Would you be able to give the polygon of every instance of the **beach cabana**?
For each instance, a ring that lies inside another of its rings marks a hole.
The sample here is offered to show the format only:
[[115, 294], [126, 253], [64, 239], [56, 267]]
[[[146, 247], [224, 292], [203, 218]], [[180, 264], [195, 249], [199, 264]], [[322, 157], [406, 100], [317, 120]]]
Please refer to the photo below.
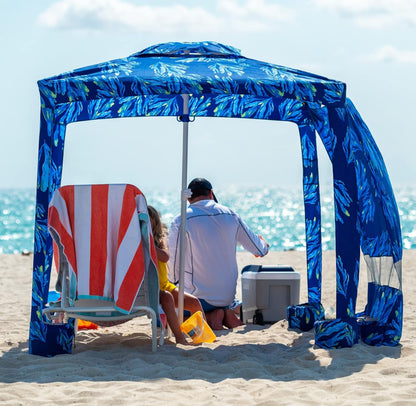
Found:
[[[29, 344], [30, 353], [44, 355], [72, 352], [73, 322], [63, 325], [43, 324], [42, 311], [47, 301], [52, 260], [52, 242], [47, 229], [47, 209], [53, 193], [61, 184], [62, 167], [66, 126], [73, 122], [99, 119], [150, 116], [178, 116], [184, 123], [185, 140], [190, 117], [221, 117], [289, 121], [298, 125], [302, 155], [308, 282], [308, 302], [288, 309], [289, 326], [306, 330], [314, 327], [316, 344], [326, 348], [351, 346], [361, 338], [370, 345], [395, 345], [400, 341], [402, 326], [402, 294], [401, 271], [402, 247], [398, 209], [383, 159], [370, 132], [352, 103], [346, 96], [346, 84], [316, 75], [244, 57], [233, 47], [212, 42], [166, 43], [153, 46], [127, 57], [79, 69], [40, 81], [41, 110], [36, 207], [32, 304]], [[336, 255], [336, 320], [324, 320], [324, 310], [321, 300], [322, 265], [321, 256], [321, 217], [316, 136], [320, 137], [332, 164], [335, 213]], [[369, 274], [367, 306], [361, 314], [356, 311], [360, 250], [365, 258]], [[185, 175], [181, 185], [186, 185], [187, 149], [184, 141]], [[186, 202], [182, 193], [182, 214]]]

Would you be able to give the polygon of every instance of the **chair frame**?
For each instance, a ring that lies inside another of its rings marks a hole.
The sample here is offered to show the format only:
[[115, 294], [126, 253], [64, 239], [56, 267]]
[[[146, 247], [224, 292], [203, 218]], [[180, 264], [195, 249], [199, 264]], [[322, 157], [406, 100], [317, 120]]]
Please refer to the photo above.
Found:
[[[81, 307], [77, 306], [66, 306], [62, 305], [61, 307], [50, 307], [43, 309], [42, 314], [46, 317], [48, 321], [52, 323], [58, 319], [58, 313], [65, 313], [65, 316], [69, 318], [81, 319], [92, 322], [127, 321], [137, 317], [146, 316], [151, 319], [152, 337], [152, 352], [157, 352], [157, 319], [156, 314], [152, 308], [145, 306], [133, 306], [131, 313], [126, 315], [120, 313], [120, 316], [105, 316], [105, 313], [112, 313], [117, 311], [114, 306]], [[160, 335], [159, 344], [161, 347], [163, 344], [165, 334], [163, 324], [162, 326], [162, 330]], [[103, 316], [92, 316], [85, 313], [103, 313]]]

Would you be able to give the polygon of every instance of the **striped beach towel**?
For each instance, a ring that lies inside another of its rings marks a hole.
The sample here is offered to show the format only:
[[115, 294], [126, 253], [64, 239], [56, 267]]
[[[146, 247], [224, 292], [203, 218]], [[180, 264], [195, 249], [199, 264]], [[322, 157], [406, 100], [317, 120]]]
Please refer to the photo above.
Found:
[[[70, 286], [77, 291], [72, 293], [73, 298], [90, 298], [114, 301], [116, 309], [124, 314], [130, 312], [143, 280], [146, 265], [150, 260], [156, 265], [157, 259], [151, 229], [148, 219], [147, 204], [144, 196], [137, 187], [130, 185], [78, 185], [61, 187], [54, 194], [49, 206], [48, 217], [48, 227], [55, 242], [61, 246], [60, 265], [64, 259], [69, 266]], [[150, 258], [146, 258], [146, 252], [150, 252]]]

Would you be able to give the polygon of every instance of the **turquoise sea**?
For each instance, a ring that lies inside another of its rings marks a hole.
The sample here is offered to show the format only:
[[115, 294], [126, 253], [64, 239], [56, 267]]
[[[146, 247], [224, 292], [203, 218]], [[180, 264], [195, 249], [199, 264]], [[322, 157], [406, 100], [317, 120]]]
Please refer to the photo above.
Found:
[[[231, 187], [224, 191], [215, 191], [220, 202], [234, 209], [254, 231], [262, 235], [268, 242], [273, 250], [305, 250], [305, 234], [303, 201], [301, 189], [275, 187], [267, 188], [259, 187], [241, 188]], [[26, 251], [33, 251], [34, 220], [35, 206], [35, 190], [29, 189], [0, 189], [0, 253], [20, 253]], [[400, 211], [403, 242], [404, 249], [416, 249], [416, 188], [410, 187], [400, 187], [395, 190], [396, 200]], [[164, 222], [169, 225], [172, 220], [180, 211], [179, 191], [162, 192], [141, 190], [146, 196], [148, 203], [154, 206], [162, 213]], [[334, 211], [331, 191], [327, 193], [321, 191], [323, 249], [328, 250], [334, 249]]]

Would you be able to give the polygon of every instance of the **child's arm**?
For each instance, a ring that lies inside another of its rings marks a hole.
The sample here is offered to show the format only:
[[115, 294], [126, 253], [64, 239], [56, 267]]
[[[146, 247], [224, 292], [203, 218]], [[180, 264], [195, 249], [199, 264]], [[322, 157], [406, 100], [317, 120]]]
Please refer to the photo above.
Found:
[[162, 262], [168, 262], [169, 258], [169, 254], [167, 250], [156, 247], [156, 249], [157, 259]]

